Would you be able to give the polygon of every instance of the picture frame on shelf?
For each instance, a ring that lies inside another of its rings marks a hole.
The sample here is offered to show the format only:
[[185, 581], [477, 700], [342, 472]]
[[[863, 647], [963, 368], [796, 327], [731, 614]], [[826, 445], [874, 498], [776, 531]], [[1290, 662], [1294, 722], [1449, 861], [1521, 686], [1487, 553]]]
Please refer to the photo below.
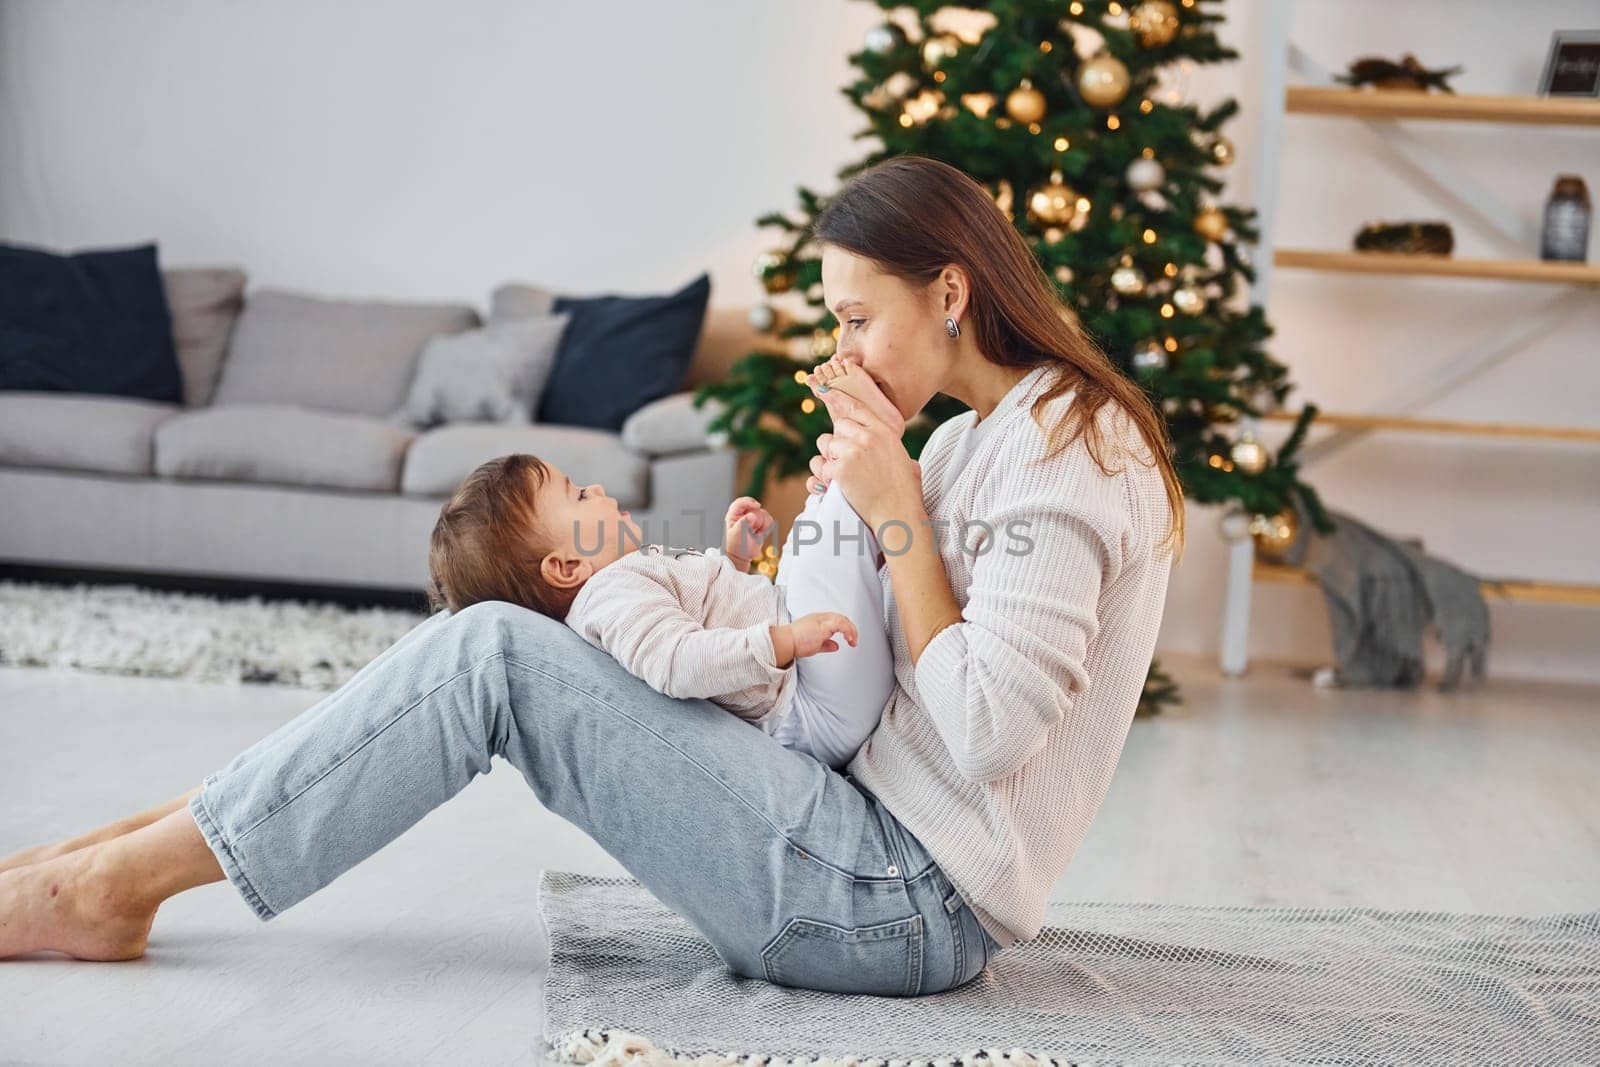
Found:
[[1541, 96], [1586, 97], [1600, 97], [1600, 31], [1558, 31], [1553, 34], [1550, 48], [1540, 80], [1539, 91]]

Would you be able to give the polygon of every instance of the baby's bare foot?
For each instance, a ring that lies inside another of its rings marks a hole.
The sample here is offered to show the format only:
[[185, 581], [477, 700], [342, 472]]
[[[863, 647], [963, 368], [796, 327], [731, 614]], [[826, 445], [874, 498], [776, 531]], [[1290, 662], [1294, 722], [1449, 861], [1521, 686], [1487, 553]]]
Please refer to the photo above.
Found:
[[132, 898], [109, 878], [97, 862], [97, 847], [91, 847], [0, 873], [0, 958], [47, 950], [58, 951], [82, 960], [107, 961], [136, 959], [144, 954], [157, 908]]

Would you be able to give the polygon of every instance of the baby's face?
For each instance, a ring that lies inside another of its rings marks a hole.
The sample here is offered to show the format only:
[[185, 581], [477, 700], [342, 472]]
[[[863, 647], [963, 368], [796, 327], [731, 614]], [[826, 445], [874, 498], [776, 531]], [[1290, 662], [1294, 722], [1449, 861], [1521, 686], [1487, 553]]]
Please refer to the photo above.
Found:
[[626, 510], [620, 508], [598, 483], [579, 485], [553, 464], [548, 464], [550, 477], [539, 491], [537, 507], [539, 519], [562, 552], [597, 570], [638, 549], [642, 540], [642, 531]]

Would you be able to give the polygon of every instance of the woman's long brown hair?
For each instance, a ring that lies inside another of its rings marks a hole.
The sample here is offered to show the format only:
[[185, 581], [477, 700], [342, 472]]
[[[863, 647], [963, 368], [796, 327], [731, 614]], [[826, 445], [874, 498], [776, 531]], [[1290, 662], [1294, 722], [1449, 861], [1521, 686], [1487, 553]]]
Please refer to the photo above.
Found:
[[[1030, 408], [1050, 442], [1045, 459], [1057, 454], [1082, 435], [1093, 460], [1107, 475], [1118, 473], [1106, 463], [1106, 442], [1096, 415], [1108, 403], [1115, 403], [1134, 421], [1165, 484], [1171, 521], [1161, 546], [1171, 545], [1181, 556], [1185, 525], [1182, 489], [1173, 464], [1165, 421], [1147, 395], [1121, 372], [1080, 327], [1018, 232], [981, 184], [955, 167], [926, 157], [903, 155], [884, 160], [854, 175], [825, 205], [811, 227], [810, 238], [872, 260], [879, 268], [919, 287], [931, 284], [945, 267], [956, 264], [968, 274], [971, 293], [963, 327], [974, 330], [976, 345], [987, 360], [1003, 366], [1030, 368], [1052, 363], [1061, 371]], [[1075, 398], [1055, 427], [1044, 427], [1042, 414], [1048, 403], [1075, 388]]]

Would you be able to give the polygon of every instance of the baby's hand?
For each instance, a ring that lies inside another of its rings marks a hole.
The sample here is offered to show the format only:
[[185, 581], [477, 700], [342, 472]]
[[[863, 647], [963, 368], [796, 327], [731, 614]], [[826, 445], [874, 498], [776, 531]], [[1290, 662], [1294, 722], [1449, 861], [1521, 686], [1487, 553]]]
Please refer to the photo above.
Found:
[[823, 652], [839, 651], [840, 645], [831, 636], [837, 632], [842, 632], [850, 647], [855, 647], [858, 639], [856, 628], [847, 616], [834, 612], [817, 612], [804, 615], [792, 621], [790, 625], [793, 637], [795, 659], [803, 658]]
[[755, 553], [775, 522], [774, 517], [753, 497], [743, 496], [733, 501], [725, 516], [725, 529], [724, 552], [731, 557], [748, 561]]

